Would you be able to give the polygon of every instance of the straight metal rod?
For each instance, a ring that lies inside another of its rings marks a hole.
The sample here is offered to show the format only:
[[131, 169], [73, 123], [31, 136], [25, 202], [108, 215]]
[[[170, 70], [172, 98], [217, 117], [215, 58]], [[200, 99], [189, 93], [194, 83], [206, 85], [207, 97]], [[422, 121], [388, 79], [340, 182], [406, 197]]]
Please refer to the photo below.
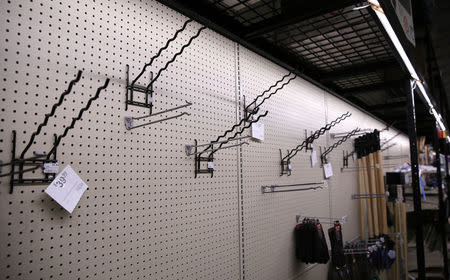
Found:
[[416, 252], [418, 275], [418, 280], [425, 280], [425, 267], [424, 246], [423, 225], [423, 221], [421, 203], [421, 198], [419, 180], [419, 173], [418, 156], [417, 145], [416, 122], [414, 98], [414, 92], [412, 86], [412, 81], [409, 77], [404, 80], [404, 88], [407, 100], [407, 113], [408, 133], [410, 145], [410, 155], [411, 167], [412, 183], [414, 207], [414, 214], [416, 222], [415, 232], [416, 230]]
[[134, 120], [137, 120], [154, 116], [168, 112], [169, 112], [180, 109], [186, 107], [193, 105], [192, 104], [192, 103], [187, 101], [186, 100], [187, 104], [176, 107], [162, 111], [152, 114], [139, 117], [133, 117]]
[[[247, 145], [250, 143], [246, 142], [244, 142], [242, 143], [236, 144], [228, 146], [215, 149], [214, 149], [209, 152], [213, 152], [215, 151], [229, 148], [239, 146], [241, 146], [245, 144]], [[204, 153], [204, 150], [203, 152], [199, 152], [190, 154], [188, 155], [193, 155], [200, 154]], [[237, 139], [232, 139], [235, 140]]]
[[[199, 147], [212, 145], [221, 143], [225, 143], [227, 142], [239, 140], [249, 138], [252, 136], [244, 136], [242, 137], [238, 137], [230, 140], [226, 140], [214, 142], [209, 143], [205, 144], [201, 144], [194, 146], [191, 147]], [[202, 151], [201, 153], [203, 153]]]
[[134, 129], [136, 128], [145, 126], [161, 122], [176, 118], [180, 117], [184, 115], [191, 115], [188, 113], [184, 112], [184, 113], [163, 119], [147, 123], [136, 126], [135, 126], [129, 129]]
[[447, 221], [445, 211], [446, 211], [443, 197], [442, 180], [441, 166], [440, 157], [440, 139], [438, 139], [438, 133], [435, 122], [432, 122], [435, 128], [434, 143], [436, 154], [436, 159], [435, 157], [436, 162], [437, 174], [438, 191], [439, 207], [439, 224], [441, 232], [442, 251], [443, 257], [444, 278], [447, 280], [449, 276], [448, 271], [448, 257], [447, 242], [446, 229]]
[[267, 186], [270, 187], [275, 188], [280, 187], [284, 187], [297, 186], [314, 185], [321, 185], [325, 183], [323, 182], [314, 182], [312, 183], [305, 183], [293, 184], [281, 185], [277, 185]]
[[314, 190], [320, 188], [324, 188], [321, 186], [317, 186], [319, 187], [313, 187], [298, 189], [281, 190], [274, 191], [276, 190], [269, 192], [264, 192], [267, 193], [271, 193], [288, 192], [301, 191], [310, 190]]

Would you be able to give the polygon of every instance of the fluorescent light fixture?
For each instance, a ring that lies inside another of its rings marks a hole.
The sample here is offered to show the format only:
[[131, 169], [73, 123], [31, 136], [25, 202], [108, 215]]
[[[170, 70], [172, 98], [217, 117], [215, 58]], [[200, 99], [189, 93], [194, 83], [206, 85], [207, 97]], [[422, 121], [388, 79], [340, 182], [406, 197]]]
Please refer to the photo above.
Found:
[[370, 7], [370, 3], [369, 5], [365, 5], [357, 7], [355, 7], [351, 10], [357, 10], [364, 9], [368, 7]]
[[440, 129], [445, 131], [447, 129], [443, 123], [441, 115], [436, 111], [429, 97], [426, 92], [425, 88], [420, 80], [418, 75], [414, 68], [405, 51], [387, 18], [382, 9], [378, 1], [379, 0], [369, 0], [369, 2], [372, 6], [372, 8], [380, 21], [395, 47], [411, 76], [411, 77], [417, 81], [417, 85], [423, 97], [426, 101], [430, 109], [440, 127]]

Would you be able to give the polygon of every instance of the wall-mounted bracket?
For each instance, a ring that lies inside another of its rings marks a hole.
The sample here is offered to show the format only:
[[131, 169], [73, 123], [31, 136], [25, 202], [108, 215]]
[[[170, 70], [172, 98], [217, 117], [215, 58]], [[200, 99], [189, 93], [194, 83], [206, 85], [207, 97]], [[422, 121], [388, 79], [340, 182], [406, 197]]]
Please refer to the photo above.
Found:
[[[34, 153], [35, 155], [29, 158], [16, 157], [17, 140], [16, 131], [12, 130], [12, 143], [11, 162], [2, 164], [2, 166], [10, 166], [10, 173], [1, 174], [0, 177], [10, 176], [10, 185], [9, 194], [13, 193], [15, 185], [21, 185], [49, 183], [54, 179], [58, 170], [56, 154], [56, 147], [53, 153], [53, 157], [50, 159], [46, 157], [49, 156], [45, 153]], [[24, 174], [37, 170], [42, 168], [43, 176], [39, 177], [33, 176], [35, 177], [25, 178]], [[55, 133], [54, 138], [54, 145], [56, 145], [57, 137]]]
[[[126, 68], [126, 95], [125, 110], [128, 110], [128, 105], [143, 107], [149, 109], [149, 114], [152, 115], [153, 101], [153, 72], [150, 72], [150, 87], [138, 85], [134, 81], [130, 83], [129, 76], [129, 66], [127, 63]], [[144, 101], [138, 101], [135, 98], [135, 92], [144, 93]]]
[[341, 169], [342, 172], [342, 169], [348, 168], [348, 160], [351, 156], [352, 158], [354, 163], [355, 159], [356, 153], [356, 151], [352, 151], [350, 154], [348, 151], [344, 151], [343, 149], [343, 167]]
[[[292, 167], [289, 158], [285, 160], [283, 157], [281, 149], [278, 151], [280, 151], [281, 169], [280, 177], [281, 176], [287, 174], [289, 177], [291, 174]], [[289, 153], [289, 149], [287, 152]]]

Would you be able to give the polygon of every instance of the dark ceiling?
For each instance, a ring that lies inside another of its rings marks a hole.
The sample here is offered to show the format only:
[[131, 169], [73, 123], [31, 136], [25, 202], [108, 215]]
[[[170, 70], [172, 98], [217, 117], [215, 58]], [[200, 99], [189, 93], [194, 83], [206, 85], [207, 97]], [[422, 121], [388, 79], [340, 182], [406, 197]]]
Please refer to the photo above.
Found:
[[[356, 105], [389, 124], [395, 121], [395, 127], [407, 133], [406, 108], [406, 99], [403, 89], [404, 73], [394, 50], [385, 36], [374, 13], [365, 1], [347, 0], [308, 1], [292, 0], [201, 0], [193, 1], [171, 0], [160, 0], [160, 2], [202, 23], [296, 73], [300, 73], [314, 83], [328, 89], [336, 95]], [[419, 72], [424, 73], [425, 81], [432, 80], [433, 95], [437, 91], [437, 104], [443, 102], [447, 107], [447, 99], [441, 87], [441, 71], [450, 72], [448, 64], [438, 65], [436, 57], [445, 56], [449, 60], [448, 49], [448, 23], [436, 28], [431, 38], [426, 31], [431, 29], [433, 7], [427, 4], [427, 0], [413, 1], [414, 21], [416, 32], [416, 47], [406, 43], [409, 54], [415, 65], [419, 64]], [[416, 98], [417, 122], [418, 135], [433, 136], [433, 119], [419, 98]], [[447, 35], [439, 33], [441, 28], [446, 28]], [[445, 16], [441, 16], [442, 23], [446, 20]]]

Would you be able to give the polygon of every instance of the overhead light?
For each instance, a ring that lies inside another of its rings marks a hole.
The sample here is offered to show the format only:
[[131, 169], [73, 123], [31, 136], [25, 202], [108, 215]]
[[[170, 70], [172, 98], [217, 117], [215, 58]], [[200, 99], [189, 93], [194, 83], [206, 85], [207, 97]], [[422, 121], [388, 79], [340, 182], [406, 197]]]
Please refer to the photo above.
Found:
[[421, 94], [426, 101], [431, 111], [439, 125], [441, 130], [446, 130], [446, 128], [439, 113], [438, 114], [431, 101], [431, 100], [427, 94], [425, 88], [409, 58], [408, 57], [404, 49], [382, 9], [378, 1], [376, 0], [369, 0], [368, 2], [371, 4], [372, 8], [383, 26], [386, 32], [390, 38], [407, 69], [413, 79], [417, 81], [417, 86]]
[[365, 9], [365, 8], [370, 7], [370, 3], [369, 5], [358, 6], [353, 8], [352, 10], [356, 10]]

